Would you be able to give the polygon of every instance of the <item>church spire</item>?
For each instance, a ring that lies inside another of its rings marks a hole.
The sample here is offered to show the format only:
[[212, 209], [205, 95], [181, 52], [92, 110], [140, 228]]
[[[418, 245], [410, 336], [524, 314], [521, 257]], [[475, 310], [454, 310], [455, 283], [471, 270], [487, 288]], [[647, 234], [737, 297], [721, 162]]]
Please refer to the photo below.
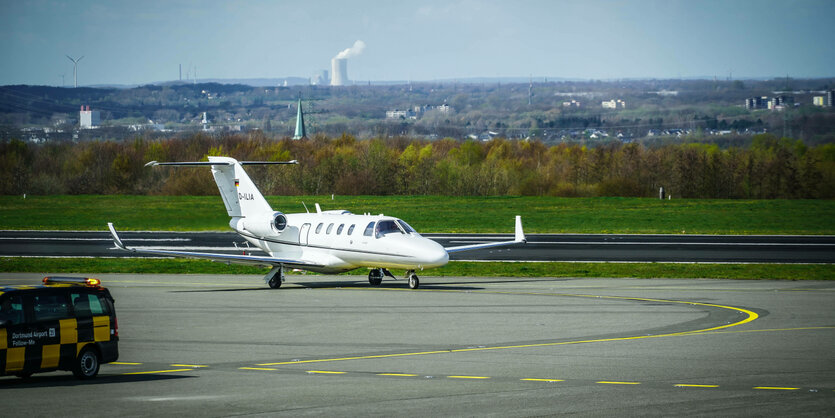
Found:
[[297, 139], [301, 139], [306, 137], [306, 132], [304, 123], [304, 119], [303, 115], [301, 98], [299, 96], [298, 103], [297, 117], [296, 124], [295, 133], [292, 139], [296, 140]]

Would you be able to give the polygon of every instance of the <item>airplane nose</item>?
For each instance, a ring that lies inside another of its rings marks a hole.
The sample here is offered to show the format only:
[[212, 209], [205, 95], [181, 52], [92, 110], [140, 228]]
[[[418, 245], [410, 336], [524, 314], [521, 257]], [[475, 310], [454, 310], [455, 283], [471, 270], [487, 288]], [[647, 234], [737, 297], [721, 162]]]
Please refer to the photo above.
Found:
[[439, 267], [447, 264], [449, 260], [449, 256], [445, 249], [439, 244], [433, 241], [430, 241], [423, 251], [423, 255], [421, 258], [421, 263], [423, 267]]

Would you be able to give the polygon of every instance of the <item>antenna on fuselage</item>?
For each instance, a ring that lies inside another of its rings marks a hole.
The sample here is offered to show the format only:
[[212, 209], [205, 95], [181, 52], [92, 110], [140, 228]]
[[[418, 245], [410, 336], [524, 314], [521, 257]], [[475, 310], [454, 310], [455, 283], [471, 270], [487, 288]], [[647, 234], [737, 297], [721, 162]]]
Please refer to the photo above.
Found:
[[321, 209], [319, 204], [317, 203], [315, 203], [316, 212], [319, 213], [321, 213]]
[[302, 203], [307, 213], [311, 213], [310, 212], [305, 203], [302, 200]]

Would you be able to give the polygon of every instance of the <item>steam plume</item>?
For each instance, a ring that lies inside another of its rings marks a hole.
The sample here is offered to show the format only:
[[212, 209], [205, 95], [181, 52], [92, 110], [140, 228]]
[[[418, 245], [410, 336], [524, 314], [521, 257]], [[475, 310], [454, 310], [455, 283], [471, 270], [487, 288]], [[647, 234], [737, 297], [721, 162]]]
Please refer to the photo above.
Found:
[[361, 40], [356, 40], [352, 47], [346, 49], [337, 54], [334, 58], [337, 59], [341, 59], [350, 58], [358, 55], [362, 53], [365, 48], [365, 43]]

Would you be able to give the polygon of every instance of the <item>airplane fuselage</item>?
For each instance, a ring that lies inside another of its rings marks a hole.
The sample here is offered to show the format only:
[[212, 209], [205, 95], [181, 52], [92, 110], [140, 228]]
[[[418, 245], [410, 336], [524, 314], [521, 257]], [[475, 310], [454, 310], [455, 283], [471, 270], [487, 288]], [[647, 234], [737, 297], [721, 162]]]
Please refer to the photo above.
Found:
[[449, 257], [445, 249], [435, 241], [423, 237], [404, 222], [396, 218], [380, 215], [356, 215], [346, 211], [327, 211], [320, 213], [307, 213], [285, 214], [277, 212], [268, 217], [264, 216], [253, 218], [235, 217], [230, 220], [230, 227], [256, 247], [271, 255], [297, 259], [323, 266], [309, 269], [321, 273], [335, 273], [349, 271], [360, 267], [417, 270], [442, 266], [448, 263]]

